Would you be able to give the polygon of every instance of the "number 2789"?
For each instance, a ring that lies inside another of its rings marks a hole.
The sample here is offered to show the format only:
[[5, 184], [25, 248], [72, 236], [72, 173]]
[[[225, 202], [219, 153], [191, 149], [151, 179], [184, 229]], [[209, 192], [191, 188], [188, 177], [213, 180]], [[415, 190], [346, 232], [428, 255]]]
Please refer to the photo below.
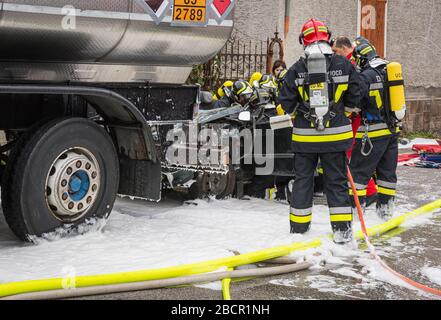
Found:
[[179, 20], [188, 21], [188, 20], [193, 21], [202, 21], [204, 17], [204, 12], [202, 9], [188, 8], [176, 8], [175, 15], [175, 20]]

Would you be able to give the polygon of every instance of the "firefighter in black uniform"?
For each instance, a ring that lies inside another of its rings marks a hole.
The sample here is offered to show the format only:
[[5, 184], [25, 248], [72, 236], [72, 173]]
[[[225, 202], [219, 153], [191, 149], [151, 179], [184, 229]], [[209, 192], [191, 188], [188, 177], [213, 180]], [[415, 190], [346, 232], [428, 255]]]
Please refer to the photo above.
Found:
[[222, 84], [222, 85], [218, 90], [217, 94], [216, 96], [217, 100], [214, 105], [214, 109], [226, 108], [230, 107], [233, 102], [234, 102], [234, 98], [232, 94], [232, 89], [234, 85], [235, 84], [231, 81], [227, 81]]
[[279, 96], [279, 102], [286, 113], [290, 114], [294, 113], [293, 148], [295, 155], [295, 169], [296, 177], [292, 194], [290, 218], [291, 233], [306, 233], [310, 228], [312, 218], [314, 175], [319, 159], [324, 170], [325, 191], [329, 207], [331, 223], [334, 234], [334, 243], [343, 244], [353, 241], [352, 226], [353, 214], [347, 186], [347, 157], [345, 152], [351, 147], [353, 135], [350, 121], [345, 115], [345, 110], [352, 112], [357, 108], [360, 100], [359, 78], [355, 69], [348, 60], [343, 57], [333, 55], [329, 42], [331, 36], [329, 30], [322, 22], [312, 19], [304, 25], [299, 41], [304, 45], [306, 59], [302, 58], [291, 67], [287, 75]]
[[376, 173], [378, 188], [377, 213], [381, 219], [388, 220], [393, 216], [394, 200], [396, 193], [397, 177], [396, 173], [398, 157], [398, 139], [400, 130], [398, 121], [388, 112], [389, 100], [387, 94], [387, 61], [380, 59], [374, 47], [367, 42], [363, 42], [355, 48], [354, 54], [357, 64], [361, 69], [360, 77], [362, 98], [361, 103], [362, 124], [356, 135], [356, 142], [350, 163], [350, 167], [361, 204], [365, 207], [366, 197], [366, 188], [371, 177]]

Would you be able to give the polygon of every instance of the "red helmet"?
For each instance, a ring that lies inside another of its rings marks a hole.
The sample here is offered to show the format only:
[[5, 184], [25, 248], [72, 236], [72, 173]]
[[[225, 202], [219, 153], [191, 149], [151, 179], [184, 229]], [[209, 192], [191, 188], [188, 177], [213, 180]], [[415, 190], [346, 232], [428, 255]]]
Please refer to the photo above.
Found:
[[305, 23], [302, 29], [299, 39], [300, 43], [306, 47], [316, 42], [320, 41], [324, 41], [328, 42], [331, 37], [331, 33], [326, 25], [322, 22], [314, 19], [311, 19]]

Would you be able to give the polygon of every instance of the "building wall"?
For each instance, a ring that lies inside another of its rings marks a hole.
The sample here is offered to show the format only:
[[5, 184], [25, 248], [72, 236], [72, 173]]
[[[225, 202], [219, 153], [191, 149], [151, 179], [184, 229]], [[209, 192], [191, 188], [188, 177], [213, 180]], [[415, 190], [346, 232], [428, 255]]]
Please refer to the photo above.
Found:
[[388, 0], [387, 55], [387, 59], [402, 62], [406, 84], [408, 113], [406, 120], [406, 126], [408, 131], [424, 131], [441, 133], [441, 29], [439, 25], [439, 18], [441, 14], [441, 2], [437, 0], [421, 0], [417, 2], [410, 0]]
[[441, 87], [441, 29], [439, 23], [439, 18], [441, 15], [441, 2], [437, 0], [421, 0], [417, 1], [407, 0], [388, 0], [388, 7], [387, 50], [387, 58], [391, 60], [396, 60], [402, 63], [407, 80], [407, 84], [413, 87]]
[[275, 30], [283, 31], [284, 12], [284, 0], [273, 0], [269, 1], [255, 0], [238, 0], [235, 11], [235, 31], [233, 34], [234, 37], [245, 40], [265, 40], [269, 37], [273, 37]]
[[358, 0], [292, 0], [291, 10], [290, 14], [291, 18], [290, 32], [286, 40], [287, 44], [287, 49], [286, 60], [290, 64], [294, 63], [302, 53], [303, 49], [298, 40], [301, 29], [304, 23], [311, 18], [319, 19], [326, 23], [335, 36], [347, 36], [350, 38], [355, 38], [357, 34], [357, 22]]
[[[285, 39], [286, 45], [285, 61], [289, 64], [293, 64], [302, 53], [302, 47], [298, 41], [298, 37], [304, 22], [313, 17], [327, 22], [335, 35], [346, 35], [354, 39], [357, 33], [357, 16], [358, 0], [292, 0], [290, 32], [287, 39]], [[235, 12], [235, 29], [234, 36], [241, 39], [245, 39], [265, 40], [269, 37], [273, 36], [277, 29], [280, 33], [283, 38], [285, 8], [285, 0], [273, 0], [269, 1], [255, 0], [238, 0]]]

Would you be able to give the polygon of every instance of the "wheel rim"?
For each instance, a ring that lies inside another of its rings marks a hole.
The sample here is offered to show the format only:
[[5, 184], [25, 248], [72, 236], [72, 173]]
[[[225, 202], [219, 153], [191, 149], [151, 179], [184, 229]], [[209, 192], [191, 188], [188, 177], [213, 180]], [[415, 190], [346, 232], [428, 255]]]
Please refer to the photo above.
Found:
[[58, 156], [51, 166], [46, 181], [46, 199], [48, 207], [57, 219], [63, 222], [74, 222], [84, 217], [94, 204], [96, 202], [100, 188], [100, 170], [99, 165], [96, 159], [90, 151], [84, 148], [72, 148], [65, 151]]
[[207, 179], [207, 185], [208, 193], [212, 195], [217, 195], [215, 196], [222, 194], [225, 190], [228, 184], [228, 175], [224, 175], [216, 173], [212, 174], [208, 174]]

